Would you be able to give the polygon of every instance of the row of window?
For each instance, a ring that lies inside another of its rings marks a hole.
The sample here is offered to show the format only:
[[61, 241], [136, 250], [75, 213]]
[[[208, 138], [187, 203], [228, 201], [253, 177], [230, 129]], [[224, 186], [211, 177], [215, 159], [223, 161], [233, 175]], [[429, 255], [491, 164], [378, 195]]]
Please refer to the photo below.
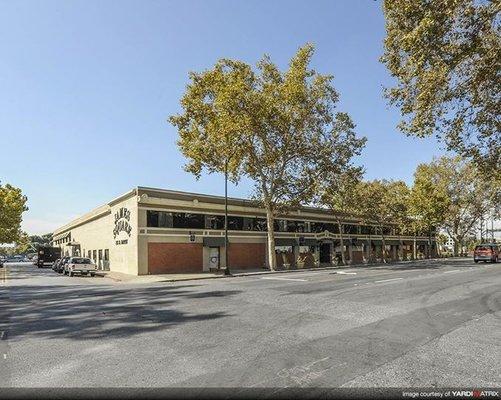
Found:
[[[220, 230], [224, 229], [224, 225], [225, 219], [223, 215], [197, 214], [195, 213], [182, 213], [170, 212], [147, 210], [147, 227], [197, 229]], [[337, 234], [339, 231], [338, 225], [333, 223], [296, 220], [275, 219], [274, 224], [274, 231], [279, 232], [314, 233], [320, 233], [326, 231]], [[247, 217], [228, 215], [228, 229], [240, 231], [267, 231], [267, 219], [255, 217]], [[350, 234], [375, 235], [382, 233], [380, 227], [365, 225], [342, 224], [343, 233]], [[388, 235], [392, 233], [392, 227], [383, 227], [384, 235]]]
[[54, 245], [56, 245], [69, 242], [71, 241], [71, 233], [70, 231], [67, 235], [59, 239], [53, 241]]
[[[97, 264], [99, 270], [100, 269], [105, 269], [105, 270], [109, 268], [109, 249], [101, 249], [97, 250], [88, 250], [87, 253], [87, 257], [91, 259]], [[83, 250], [81, 255], [85, 256], [85, 250]]]

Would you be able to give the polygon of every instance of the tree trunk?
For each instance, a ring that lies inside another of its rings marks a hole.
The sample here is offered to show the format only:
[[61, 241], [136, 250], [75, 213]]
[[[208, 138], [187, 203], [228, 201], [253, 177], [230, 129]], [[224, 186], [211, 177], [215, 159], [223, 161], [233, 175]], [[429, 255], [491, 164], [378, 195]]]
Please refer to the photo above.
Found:
[[340, 221], [338, 219], [337, 224], [338, 222], [338, 228], [340, 233], [340, 237], [341, 255], [342, 265], [346, 265], [346, 262], [344, 248], [344, 242], [342, 230], [342, 226]]
[[382, 262], [385, 263], [386, 263], [386, 259], [385, 255], [386, 247], [385, 237], [382, 225], [381, 227], [381, 231], [382, 243]]
[[276, 269], [276, 257], [275, 248], [274, 225], [274, 217], [273, 213], [271, 209], [267, 208], [266, 210], [267, 226], [267, 234], [268, 244], [267, 248], [268, 254], [268, 265], [270, 270], [275, 271]]
[[433, 258], [432, 255], [432, 244], [431, 233], [431, 229], [429, 230], [428, 243], [428, 257], [429, 259]]
[[398, 255], [399, 261], [403, 261], [404, 260], [403, 251], [403, 241], [400, 235], [399, 236], [399, 251]]
[[459, 256], [458, 255], [458, 244], [459, 244], [458, 240], [453, 238], [453, 252], [455, 257]]

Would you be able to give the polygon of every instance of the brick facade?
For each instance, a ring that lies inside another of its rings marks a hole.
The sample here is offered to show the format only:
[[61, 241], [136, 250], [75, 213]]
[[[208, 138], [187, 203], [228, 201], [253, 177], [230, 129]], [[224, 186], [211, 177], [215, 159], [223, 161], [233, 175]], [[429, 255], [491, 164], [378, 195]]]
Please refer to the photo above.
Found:
[[150, 274], [175, 273], [180, 273], [203, 272], [203, 253], [202, 244], [198, 243], [148, 243], [148, 270]]
[[228, 250], [228, 255], [230, 267], [239, 269], [252, 268], [261, 268], [265, 265], [266, 257], [266, 244], [262, 243], [230, 243]]

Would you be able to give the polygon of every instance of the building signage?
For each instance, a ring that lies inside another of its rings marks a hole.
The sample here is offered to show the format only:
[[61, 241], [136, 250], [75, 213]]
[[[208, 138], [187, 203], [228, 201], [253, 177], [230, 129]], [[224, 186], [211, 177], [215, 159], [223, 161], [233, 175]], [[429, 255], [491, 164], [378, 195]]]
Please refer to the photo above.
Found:
[[[113, 231], [114, 239], [118, 239], [117, 238], [121, 232], [125, 232], [129, 238], [131, 235], [132, 227], [130, 223], [130, 212], [126, 207], [121, 207], [115, 214], [115, 226]], [[127, 244], [129, 239], [124, 239], [122, 240], [116, 240], [116, 244]]]

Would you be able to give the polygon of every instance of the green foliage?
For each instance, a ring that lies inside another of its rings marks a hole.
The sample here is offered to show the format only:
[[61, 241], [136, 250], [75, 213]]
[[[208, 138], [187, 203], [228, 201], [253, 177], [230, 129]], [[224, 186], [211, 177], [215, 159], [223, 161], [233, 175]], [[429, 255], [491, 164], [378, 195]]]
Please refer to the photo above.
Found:
[[398, 226], [398, 225], [405, 226], [408, 221], [409, 187], [402, 181], [374, 180], [372, 181], [362, 182], [357, 186], [358, 205], [360, 214], [364, 215], [367, 220], [378, 223], [381, 227], [389, 225]]
[[417, 168], [414, 174], [414, 183], [411, 191], [409, 207], [411, 215], [413, 216], [414, 227], [419, 230], [429, 231], [433, 227], [442, 226], [446, 218], [446, 213], [450, 205], [451, 200], [448, 195], [444, 181], [437, 176], [437, 169], [431, 164], [420, 164]]
[[31, 247], [35, 249], [39, 246], [50, 246], [52, 242], [53, 233], [48, 233], [47, 234], [41, 235], [33, 235], [29, 236], [29, 241], [31, 245]]
[[500, 19], [501, 3], [497, 0], [476, 1], [472, 0], [433, 0], [427, 1], [405, 0], [384, 0], [383, 7], [386, 19], [386, 36], [384, 44], [384, 54], [381, 59], [397, 82], [396, 86], [387, 90], [386, 95], [392, 103], [400, 108], [403, 120], [398, 127], [407, 134], [422, 137], [435, 134], [445, 142], [448, 148], [474, 160], [484, 173], [500, 174], [500, 139], [501, 125], [499, 117], [501, 109], [500, 85], [501, 53]]
[[311, 201], [320, 178], [324, 174], [342, 170], [349, 166], [351, 158], [362, 149], [365, 139], [356, 139], [353, 123], [347, 113], [335, 112], [338, 95], [332, 84], [332, 76], [319, 74], [309, 67], [314, 50], [312, 44], [301, 47], [290, 62], [287, 70], [282, 73], [267, 55], [258, 63], [256, 69], [242, 62], [225, 59], [219, 61], [213, 69], [200, 73], [190, 73], [191, 81], [181, 102], [184, 113], [170, 117], [170, 122], [178, 128], [180, 138], [178, 144], [182, 153], [188, 160], [186, 170], [199, 177], [203, 168], [210, 172], [223, 172], [227, 163], [230, 178], [236, 183], [243, 175], [254, 181], [254, 199], [267, 210], [270, 260], [271, 268], [275, 266], [273, 218], [278, 213]]
[[431, 226], [436, 225], [445, 229], [456, 244], [455, 254], [457, 254], [457, 248], [467, 236], [474, 234], [475, 225], [483, 215], [495, 207], [499, 197], [499, 188], [495, 185], [495, 181], [478, 170], [475, 165], [458, 157], [443, 157], [435, 159], [430, 163], [419, 165], [416, 171], [414, 185], [411, 196], [411, 208], [423, 226]]
[[11, 243], [16, 241], [20, 238], [22, 234], [20, 226], [22, 221], [22, 213], [28, 210], [26, 205], [27, 199], [22, 193], [20, 189], [8, 184], [4, 185], [0, 184], [0, 243]]

